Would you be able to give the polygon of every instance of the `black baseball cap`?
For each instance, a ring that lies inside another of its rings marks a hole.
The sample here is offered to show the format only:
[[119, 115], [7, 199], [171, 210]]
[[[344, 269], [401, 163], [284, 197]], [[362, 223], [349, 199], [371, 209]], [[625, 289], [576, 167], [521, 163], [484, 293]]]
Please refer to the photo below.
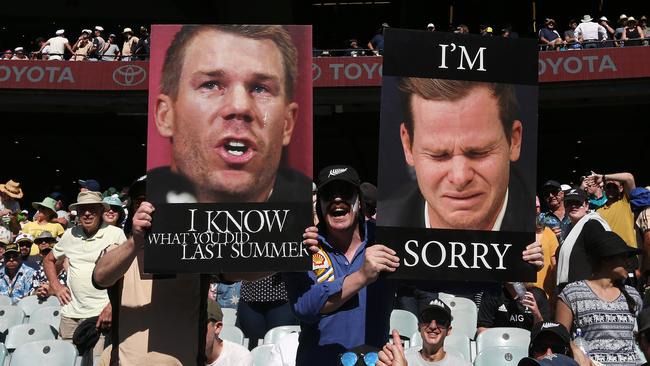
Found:
[[606, 231], [594, 238], [594, 239], [587, 248], [587, 254], [592, 256], [601, 258], [625, 254], [630, 256], [640, 254], [641, 250], [627, 245], [626, 243], [619, 235], [612, 231]]
[[518, 366], [579, 366], [579, 364], [573, 359], [567, 356], [560, 354], [551, 354], [544, 357], [538, 360], [530, 357], [524, 358], [519, 361]]
[[443, 314], [448, 317], [450, 323], [453, 319], [450, 308], [448, 305], [438, 298], [432, 300], [426, 305], [421, 308], [419, 315], [419, 320], [421, 320], [424, 314], [430, 312], [438, 312]]
[[550, 188], [561, 189], [561, 185], [558, 181], [554, 180], [548, 180], [542, 185], [542, 189], [546, 189]]
[[321, 170], [318, 176], [318, 188], [319, 192], [323, 187], [334, 181], [342, 181], [347, 182], [358, 188], [361, 184], [359, 176], [355, 169], [350, 166], [344, 165], [331, 165]]
[[562, 325], [558, 323], [554, 322], [539, 322], [532, 327], [531, 334], [531, 339], [529, 347], [529, 356], [532, 356], [532, 350], [535, 343], [539, 336], [543, 334], [551, 334], [558, 338], [567, 348], [570, 347], [570, 335], [567, 329]]
[[586, 202], [588, 198], [588, 194], [582, 189], [578, 188], [574, 188], [565, 193], [564, 198], [564, 202], [575, 201], [582, 203]]

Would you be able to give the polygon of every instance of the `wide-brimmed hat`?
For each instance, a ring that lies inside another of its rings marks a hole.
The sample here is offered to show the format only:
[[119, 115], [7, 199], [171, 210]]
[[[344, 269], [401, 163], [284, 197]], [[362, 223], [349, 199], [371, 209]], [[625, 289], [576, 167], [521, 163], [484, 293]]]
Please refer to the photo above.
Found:
[[45, 197], [42, 202], [32, 202], [32, 207], [35, 209], [39, 210], [42, 208], [46, 208], [50, 210], [55, 213], [56, 213], [56, 207], [55, 209], [56, 202], [57, 201], [50, 197]]
[[64, 34], [65, 32], [65, 30], [64, 29], [60, 29], [56, 31], [55, 34], [55, 35], [59, 36]]
[[54, 237], [50, 231], [45, 230], [41, 232], [41, 234], [36, 237], [33, 242], [38, 245], [42, 242], [52, 243], [56, 243], [57, 241], [56, 237]]
[[0, 184], [0, 191], [5, 193], [6, 194], [10, 197], [16, 199], [21, 199], [23, 196], [23, 192], [20, 186], [20, 183], [12, 180], [10, 180], [5, 184]]
[[14, 243], [19, 244], [23, 242], [33, 243], [34, 241], [34, 239], [32, 235], [24, 233], [19, 233], [21, 234], [17, 235], [14, 241]]
[[129, 33], [133, 34], [133, 32], [131, 28], [127, 27], [125, 28], [124, 29], [122, 33], [124, 33], [122, 34]]
[[108, 203], [102, 201], [101, 195], [99, 192], [91, 191], [85, 191], [78, 194], [77, 202], [70, 205], [69, 208], [71, 210], [77, 210], [77, 207], [85, 205], [99, 204], [103, 206], [106, 211], [110, 207]]
[[594, 19], [589, 15], [584, 15], [582, 19], [581, 18], [581, 22], [585, 23], [588, 22], [590, 22]]
[[631, 16], [627, 18], [626, 23], [627, 25], [632, 24], [632, 23], [636, 25], [637, 24], [637, 20], [632, 16]]
[[610, 257], [620, 255], [626, 255], [630, 256], [640, 254], [641, 250], [627, 245], [626, 243], [619, 235], [612, 231], [606, 231], [595, 237], [588, 247], [587, 254], [593, 257], [600, 258]]

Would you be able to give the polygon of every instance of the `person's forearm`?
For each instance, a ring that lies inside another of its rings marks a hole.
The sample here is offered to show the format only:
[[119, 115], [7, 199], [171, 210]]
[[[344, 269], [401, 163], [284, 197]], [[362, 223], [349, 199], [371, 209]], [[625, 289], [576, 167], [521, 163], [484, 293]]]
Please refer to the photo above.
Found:
[[106, 288], [111, 286], [121, 278], [122, 278], [137, 256], [138, 251], [132, 237], [121, 245], [114, 249], [104, 254], [97, 262], [93, 274], [93, 278], [95, 283], [100, 286]]
[[623, 172], [621, 173], [603, 174], [603, 181], [609, 180], [613, 180], [618, 181], [622, 183], [626, 192], [627, 193], [636, 187], [634, 177], [631, 173]]
[[360, 271], [358, 271], [351, 274], [344, 279], [341, 289], [341, 291], [329, 297], [323, 306], [320, 310], [321, 314], [331, 313], [339, 308], [353, 296], [359, 292], [363, 288], [369, 284], [366, 281]]
[[58, 279], [56, 267], [56, 261], [54, 257], [51, 252], [43, 259], [43, 265], [44, 271], [53, 293], [62, 286], [59, 282]]

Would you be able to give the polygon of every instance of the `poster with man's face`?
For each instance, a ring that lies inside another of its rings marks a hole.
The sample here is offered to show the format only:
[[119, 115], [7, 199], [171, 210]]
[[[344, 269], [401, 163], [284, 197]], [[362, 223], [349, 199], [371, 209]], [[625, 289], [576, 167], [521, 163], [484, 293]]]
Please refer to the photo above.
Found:
[[425, 278], [432, 276], [442, 279], [471, 280], [534, 280], [534, 271], [520, 258], [524, 248], [534, 241], [537, 132], [537, 61], [534, 41], [391, 29], [387, 32], [383, 71], [378, 189], [378, 242], [387, 243], [397, 250], [402, 263], [394, 278]]
[[312, 127], [311, 26], [241, 25], [156, 25], [152, 26], [147, 161], [147, 200], [155, 206], [152, 228], [145, 251], [145, 270], [149, 272], [171, 272], [216, 273], [227, 271], [303, 270], [309, 268], [310, 256], [299, 240], [311, 217]]

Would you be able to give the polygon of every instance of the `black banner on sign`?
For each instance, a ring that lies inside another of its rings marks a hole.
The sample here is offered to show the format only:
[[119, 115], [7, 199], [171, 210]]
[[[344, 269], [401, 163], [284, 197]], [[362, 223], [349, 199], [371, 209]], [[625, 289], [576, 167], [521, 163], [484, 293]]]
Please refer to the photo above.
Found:
[[535, 240], [534, 233], [516, 232], [482, 231], [377, 227], [377, 237], [381, 238], [383, 244], [395, 250], [400, 260], [400, 265], [395, 273], [387, 273], [386, 277], [393, 279], [409, 279], [455, 281], [509, 281], [536, 282], [536, 268], [522, 260], [522, 253], [527, 245]]
[[385, 32], [385, 44], [383, 68], [383, 76], [406, 76], [415, 77], [495, 82], [517, 84], [538, 85], [538, 56], [536, 42], [526, 39], [508, 39], [501, 37], [485, 37], [474, 35], [464, 35], [452, 33], [417, 31], [388, 28]]
[[149, 234], [145, 251], [144, 271], [148, 273], [214, 273], [231, 272], [306, 271], [311, 269], [311, 253], [302, 244], [302, 234], [307, 226], [312, 225], [310, 204], [301, 203], [274, 203], [190, 204], [157, 204], [153, 220], [157, 223]]

